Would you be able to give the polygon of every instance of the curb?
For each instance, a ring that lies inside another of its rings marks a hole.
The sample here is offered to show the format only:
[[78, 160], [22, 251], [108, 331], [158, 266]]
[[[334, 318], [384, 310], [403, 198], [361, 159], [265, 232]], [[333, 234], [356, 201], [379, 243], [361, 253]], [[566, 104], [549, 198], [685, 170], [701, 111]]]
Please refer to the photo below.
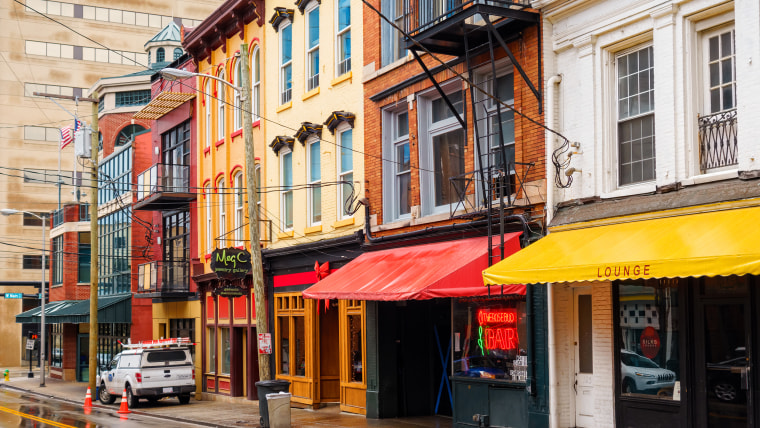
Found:
[[[216, 428], [239, 428], [239, 426], [214, 424], [202, 421], [180, 418], [172, 416], [158, 415], [142, 411], [130, 409], [132, 414], [160, 419], [162, 419], [194, 425]], [[37, 391], [9, 385], [6, 383], [0, 383], [0, 390], [5, 388], [38, 396], [64, 402], [75, 405], [83, 409], [83, 405], [77, 401], [72, 400], [52, 395], [41, 393]], [[113, 413], [118, 411], [113, 407], [93, 403], [92, 408], [104, 411], [109, 411]]]

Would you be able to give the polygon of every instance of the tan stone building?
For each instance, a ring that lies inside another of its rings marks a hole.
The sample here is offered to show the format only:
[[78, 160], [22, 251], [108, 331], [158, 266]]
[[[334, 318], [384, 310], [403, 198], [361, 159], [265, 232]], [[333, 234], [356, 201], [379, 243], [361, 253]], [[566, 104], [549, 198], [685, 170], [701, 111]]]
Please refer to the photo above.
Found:
[[[11, 208], [37, 213], [53, 213], [63, 203], [88, 198], [86, 189], [78, 192], [72, 177], [83, 168], [75, 162], [72, 143], [61, 152], [62, 184], [58, 192], [58, 150], [60, 139], [59, 127], [74, 124], [71, 116], [51, 101], [32, 94], [38, 92], [85, 96], [88, 88], [101, 77], [127, 74], [144, 69], [150, 61], [144, 43], [173, 20], [187, 27], [195, 26], [221, 3], [213, 0], [177, 0], [149, 3], [133, 0], [112, 1], [107, 3], [82, 0], [66, 2], [39, 0], [14, 1], [2, 0], [0, 4], [0, 106], [0, 152], [0, 208]], [[15, 322], [14, 316], [39, 304], [38, 299], [6, 299], [2, 297], [5, 292], [39, 293], [41, 224], [32, 216], [17, 215], [0, 218], [0, 242], [14, 245], [3, 245], [3, 255], [0, 259], [0, 334], [8, 345], [0, 351], [0, 367], [17, 366], [25, 358], [21, 339], [25, 333], [23, 325]], [[71, 112], [78, 112], [88, 123], [92, 107], [87, 102], [59, 101], [60, 106]]]

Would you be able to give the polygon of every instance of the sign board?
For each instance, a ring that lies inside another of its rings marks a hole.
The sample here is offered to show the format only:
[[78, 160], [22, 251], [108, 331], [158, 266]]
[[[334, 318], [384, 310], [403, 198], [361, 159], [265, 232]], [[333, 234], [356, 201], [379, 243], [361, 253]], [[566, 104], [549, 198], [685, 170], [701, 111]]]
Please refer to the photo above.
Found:
[[213, 293], [221, 297], [240, 297], [246, 295], [246, 289], [236, 286], [227, 285], [225, 286], [218, 287], [213, 290]]
[[259, 350], [259, 354], [272, 354], [271, 341], [271, 333], [259, 333], [258, 336]]
[[4, 298], [9, 299], [22, 299], [23, 297], [23, 293], [4, 293]]
[[661, 344], [659, 336], [656, 330], [650, 326], [645, 328], [640, 337], [640, 343], [643, 355], [648, 358], [651, 359], [655, 358], [659, 352]]
[[212, 252], [211, 259], [211, 269], [216, 273], [219, 278], [228, 279], [243, 279], [251, 269], [251, 253], [244, 249], [228, 248], [223, 249], [216, 249]]
[[26, 350], [34, 350], [35, 345], [35, 341], [32, 339], [27, 339], [26, 346]]

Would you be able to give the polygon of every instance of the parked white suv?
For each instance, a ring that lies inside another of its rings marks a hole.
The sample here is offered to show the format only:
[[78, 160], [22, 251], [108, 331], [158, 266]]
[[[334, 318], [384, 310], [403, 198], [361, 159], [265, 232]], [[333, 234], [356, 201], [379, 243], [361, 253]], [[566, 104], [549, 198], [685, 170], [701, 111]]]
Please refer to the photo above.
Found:
[[100, 401], [105, 404], [112, 404], [116, 397], [120, 397], [125, 389], [129, 408], [136, 407], [140, 398], [145, 398], [152, 402], [164, 397], [178, 397], [180, 404], [187, 404], [196, 390], [194, 365], [188, 348], [184, 346], [175, 346], [143, 347], [139, 345], [124, 345], [132, 347], [116, 355], [111, 362], [101, 369], [98, 381], [99, 388], [98, 393]]
[[650, 359], [630, 351], [621, 349], [621, 373], [623, 393], [632, 393], [659, 394], [663, 393], [672, 395], [672, 389], [674, 386], [676, 378], [675, 372], [661, 367]]

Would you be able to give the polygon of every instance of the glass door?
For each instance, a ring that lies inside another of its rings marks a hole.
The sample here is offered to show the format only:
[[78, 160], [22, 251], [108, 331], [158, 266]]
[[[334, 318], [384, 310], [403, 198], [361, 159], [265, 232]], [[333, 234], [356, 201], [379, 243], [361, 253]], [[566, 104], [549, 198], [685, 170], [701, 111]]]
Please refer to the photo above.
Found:
[[78, 334], [77, 353], [78, 357], [77, 361], [78, 379], [79, 382], [89, 382], [89, 334]]
[[741, 428], [753, 426], [751, 410], [750, 342], [751, 332], [749, 299], [709, 299], [698, 305], [698, 332], [702, 332], [703, 345], [695, 347], [698, 391], [698, 400], [703, 402], [697, 408], [697, 416], [700, 420], [700, 426], [720, 428]]

